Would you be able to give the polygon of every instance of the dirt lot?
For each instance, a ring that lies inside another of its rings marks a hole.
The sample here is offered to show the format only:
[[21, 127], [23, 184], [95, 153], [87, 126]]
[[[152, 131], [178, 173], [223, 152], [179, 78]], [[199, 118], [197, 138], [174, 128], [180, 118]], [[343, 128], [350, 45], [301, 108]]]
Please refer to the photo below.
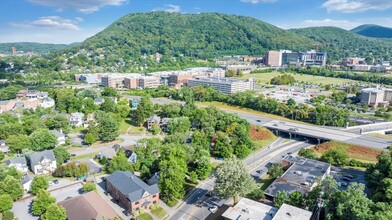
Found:
[[251, 126], [249, 130], [251, 139], [255, 141], [259, 140], [263, 140], [273, 138], [274, 136], [268, 129], [256, 126]]
[[377, 156], [382, 153], [382, 150], [379, 150], [371, 148], [361, 146], [357, 145], [352, 145], [344, 143], [338, 142], [328, 142], [312, 147], [312, 149], [316, 154], [320, 155], [327, 150], [335, 148], [342, 148], [346, 150], [351, 158], [354, 159], [360, 160], [366, 162], [377, 162]]

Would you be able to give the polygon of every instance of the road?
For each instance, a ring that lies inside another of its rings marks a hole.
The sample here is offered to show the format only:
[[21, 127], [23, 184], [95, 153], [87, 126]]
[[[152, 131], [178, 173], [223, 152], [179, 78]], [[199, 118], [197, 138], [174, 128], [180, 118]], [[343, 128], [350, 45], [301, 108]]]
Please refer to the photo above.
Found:
[[[238, 112], [234, 110], [228, 110], [226, 109], [223, 111], [235, 114], [242, 118], [246, 119], [250, 124], [266, 127], [270, 129], [284, 131], [282, 132], [302, 135], [300, 136], [324, 140], [328, 140], [341, 141], [346, 143], [360, 145], [372, 148], [376, 148], [378, 149], [385, 150], [392, 144], [392, 140], [365, 135], [357, 134], [343, 130], [331, 127], [321, 126], [292, 122], [285, 121], [282, 125], [282, 121], [253, 114], [249, 113]], [[175, 103], [173, 102], [181, 103], [185, 103], [179, 101], [162, 98], [153, 98], [149, 99], [154, 103], [163, 104]], [[298, 129], [296, 130], [290, 130], [288, 129]]]
[[[170, 219], [175, 220], [197, 220], [206, 219], [211, 213], [207, 208], [213, 204], [223, 205], [222, 204], [231, 202], [230, 200], [220, 201], [216, 201], [212, 202], [210, 198], [206, 196], [206, 192], [213, 190], [214, 186], [214, 179], [210, 178], [200, 183], [194, 191], [184, 199], [184, 203], [180, 206], [175, 214], [170, 217]], [[312, 146], [311, 144], [310, 144], [295, 140], [290, 140], [279, 138], [270, 148], [266, 148], [253, 154], [249, 156], [243, 161], [249, 170], [251, 175], [257, 178], [267, 172], [267, 168], [265, 166], [269, 163], [280, 162], [280, 158], [290, 152], [294, 153], [298, 151], [302, 148]], [[197, 207], [195, 204], [199, 201], [203, 201], [201, 207]], [[264, 170], [260, 173], [255, 172], [258, 170]]]

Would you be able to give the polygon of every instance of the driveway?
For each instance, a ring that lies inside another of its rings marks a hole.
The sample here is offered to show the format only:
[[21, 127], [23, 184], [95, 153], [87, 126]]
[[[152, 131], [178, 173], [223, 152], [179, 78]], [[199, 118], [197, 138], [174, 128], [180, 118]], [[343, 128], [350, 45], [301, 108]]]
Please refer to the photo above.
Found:
[[[72, 184], [65, 185], [58, 187], [60, 184], [59, 182], [59, 185], [56, 184], [57, 187], [53, 190], [49, 190], [51, 195], [52, 196], [56, 198], [56, 202], [59, 202], [64, 200], [69, 197], [73, 197], [81, 194], [81, 190], [82, 184], [81, 182], [75, 182], [77, 181], [73, 182], [68, 182]], [[40, 218], [38, 216], [34, 216], [31, 214], [31, 210], [32, 202], [35, 197], [36, 196], [28, 196], [30, 197], [23, 198], [15, 202], [12, 209], [16, 217], [22, 220], [36, 220]], [[54, 188], [54, 186], [50, 186], [52, 187]]]

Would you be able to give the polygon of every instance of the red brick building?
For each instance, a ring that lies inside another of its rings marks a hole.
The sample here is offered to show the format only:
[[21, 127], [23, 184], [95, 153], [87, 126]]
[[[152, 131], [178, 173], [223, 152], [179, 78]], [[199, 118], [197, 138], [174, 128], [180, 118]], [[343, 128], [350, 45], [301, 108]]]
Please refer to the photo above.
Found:
[[117, 171], [107, 177], [106, 182], [106, 188], [113, 198], [117, 199], [120, 202], [126, 207], [127, 211], [132, 212], [138, 211], [142, 209], [147, 210], [151, 207], [150, 206], [159, 202], [159, 190], [157, 184], [149, 186], [129, 171]]

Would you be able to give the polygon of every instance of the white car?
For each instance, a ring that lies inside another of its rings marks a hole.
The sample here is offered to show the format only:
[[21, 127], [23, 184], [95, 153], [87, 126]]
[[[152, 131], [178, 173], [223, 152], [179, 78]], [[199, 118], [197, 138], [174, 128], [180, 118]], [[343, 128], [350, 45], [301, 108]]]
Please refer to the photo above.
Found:
[[213, 213], [214, 213], [218, 210], [218, 206], [214, 206], [216, 205], [209, 207], [209, 210]]

